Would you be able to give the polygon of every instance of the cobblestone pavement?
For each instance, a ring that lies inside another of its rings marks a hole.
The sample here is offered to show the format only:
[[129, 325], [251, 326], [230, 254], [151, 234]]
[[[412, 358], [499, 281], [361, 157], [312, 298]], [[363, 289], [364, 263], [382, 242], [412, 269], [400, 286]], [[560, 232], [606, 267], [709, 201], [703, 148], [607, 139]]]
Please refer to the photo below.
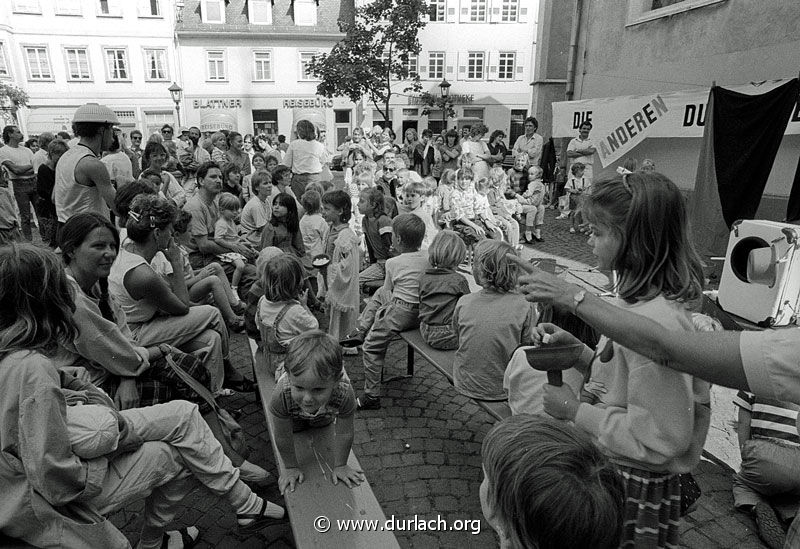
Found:
[[[423, 360], [418, 359], [415, 377], [391, 382], [385, 386], [382, 410], [358, 412], [355, 423], [355, 450], [387, 517], [435, 519], [438, 515], [451, 522], [457, 519], [482, 519], [478, 495], [481, 478], [480, 450], [482, 440], [492, 425], [490, 416], [470, 400], [458, 394], [441, 375]], [[733, 510], [731, 492], [732, 470], [704, 459], [695, 473], [703, 492], [696, 508], [682, 523], [682, 543], [687, 547], [705, 549], [736, 547], [740, 549], [762, 547], [755, 533], [755, 526], [750, 518]], [[199, 487], [183, 504], [177, 523], [196, 524], [202, 531], [201, 548], [293, 547], [289, 526], [274, 527], [252, 537], [241, 539], [235, 535], [235, 518], [225, 502]], [[568, 233], [568, 222], [553, 220], [554, 212], [548, 210], [544, 243], [526, 247], [525, 257], [535, 256], [558, 257], [560, 262], [585, 269], [594, 262], [585, 237]], [[413, 548], [443, 547], [476, 548], [497, 547], [498, 539], [483, 520], [479, 532], [396, 532], [401, 546]], [[262, 412], [252, 395], [229, 397], [224, 404], [230, 408], [242, 408], [244, 412], [241, 422], [248, 435], [252, 449], [251, 460], [276, 473]], [[135, 543], [138, 536], [140, 504], [113, 515], [113, 519]], [[386, 377], [405, 372], [405, 347], [398, 341], [390, 346], [386, 366]], [[250, 362], [246, 338], [237, 335], [232, 338], [232, 359], [249, 376]], [[363, 369], [360, 356], [346, 357], [346, 367], [357, 389], [363, 384]], [[274, 487], [265, 492], [271, 500], [281, 502]]]

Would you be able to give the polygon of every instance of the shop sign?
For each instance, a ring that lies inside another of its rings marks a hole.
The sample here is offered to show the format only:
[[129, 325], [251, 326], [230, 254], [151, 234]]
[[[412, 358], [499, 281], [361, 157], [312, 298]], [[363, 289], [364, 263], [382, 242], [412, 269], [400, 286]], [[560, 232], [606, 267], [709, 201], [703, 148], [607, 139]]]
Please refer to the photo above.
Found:
[[333, 108], [334, 104], [333, 98], [316, 97], [314, 98], [284, 98], [282, 101], [282, 108], [286, 109], [303, 108]]
[[[457, 104], [472, 104], [474, 101], [474, 94], [452, 94], [447, 97], [449, 103], [454, 105]], [[418, 96], [409, 96], [407, 100], [407, 105], [421, 105], [426, 104], [422, 97]], [[437, 97], [435, 98], [438, 100], [441, 98]]]
[[242, 108], [242, 99], [212, 98], [210, 99], [197, 99], [193, 100], [193, 108], [198, 109], [229, 109]]

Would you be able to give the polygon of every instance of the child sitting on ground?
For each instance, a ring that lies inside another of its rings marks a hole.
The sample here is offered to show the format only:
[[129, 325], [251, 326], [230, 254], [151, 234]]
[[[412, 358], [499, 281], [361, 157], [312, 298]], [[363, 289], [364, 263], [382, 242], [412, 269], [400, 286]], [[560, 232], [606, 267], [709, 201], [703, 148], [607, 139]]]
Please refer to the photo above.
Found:
[[286, 371], [278, 380], [270, 400], [269, 411], [274, 417], [275, 430], [274, 437], [285, 468], [278, 481], [281, 494], [295, 490], [296, 485], [303, 482], [304, 476], [297, 463], [293, 432], [335, 424], [334, 466], [331, 475], [333, 484], [343, 483], [350, 488], [360, 485], [365, 479], [362, 471], [350, 468], [347, 463], [354, 437], [353, 418], [356, 406], [354, 392], [343, 366], [343, 359], [339, 345], [332, 337], [319, 330], [313, 330], [297, 336], [289, 346], [285, 361]]
[[453, 230], [457, 232], [469, 248], [477, 242], [486, 238], [487, 227], [483, 223], [475, 211], [476, 195], [473, 183], [473, 171], [467, 167], [461, 167], [456, 174], [457, 187], [451, 192], [451, 213], [453, 221], [452, 226]]
[[523, 414], [506, 419], [494, 426], [484, 439], [482, 450], [484, 480], [480, 487], [481, 508], [487, 521], [500, 537], [500, 547], [510, 549], [534, 548], [569, 549], [584, 547], [595, 549], [612, 549], [619, 546], [623, 522], [624, 491], [620, 477], [599, 449], [584, 435], [571, 425], [551, 419]]
[[517, 254], [508, 243], [495, 240], [485, 240], [476, 245], [473, 272], [475, 280], [483, 289], [460, 298], [455, 308], [454, 323], [458, 328], [459, 344], [454, 363], [454, 385], [459, 392], [473, 399], [495, 401], [507, 400], [507, 394], [503, 386], [504, 372], [514, 350], [521, 345], [532, 344], [532, 333], [538, 317], [535, 304], [527, 301], [514, 291], [518, 276], [518, 266], [506, 256]]
[[425, 207], [424, 202], [427, 189], [423, 181], [410, 181], [402, 187], [402, 202], [406, 211], [422, 219], [425, 224], [425, 237], [420, 248], [426, 251], [438, 232], [438, 228], [434, 224], [432, 217]]
[[517, 220], [513, 217], [520, 205], [515, 201], [506, 199], [505, 194], [507, 190], [507, 177], [501, 167], [495, 166], [490, 169], [488, 181], [489, 187], [486, 194], [491, 210], [497, 223], [506, 235], [506, 240], [518, 251], [522, 249], [520, 242], [520, 229]]
[[499, 240], [503, 240], [503, 232], [499, 224], [492, 211], [488, 197], [489, 185], [487, 178], [481, 178], [475, 184], [475, 209], [477, 217], [482, 221], [487, 230], [487, 237]]
[[278, 247], [265, 247], [259, 254], [255, 261], [256, 275], [256, 279], [249, 289], [245, 300], [246, 306], [244, 315], [246, 331], [247, 335], [258, 343], [260, 348], [262, 345], [261, 334], [258, 326], [256, 322], [259, 301], [264, 294], [263, 281], [267, 262], [271, 259], [283, 253]]
[[264, 347], [273, 362], [270, 366], [275, 372], [275, 379], [279, 378], [283, 370], [283, 360], [286, 350], [293, 339], [304, 332], [319, 328], [318, 321], [306, 306], [306, 296], [305, 273], [302, 265], [296, 257], [285, 253], [269, 260], [266, 264], [262, 281], [264, 295], [259, 299], [256, 320]]
[[417, 216], [410, 214], [401, 214], [392, 221], [393, 237], [393, 246], [401, 254], [386, 261], [385, 284], [370, 300], [358, 320], [358, 329], [340, 342], [344, 347], [354, 347], [363, 343], [365, 378], [365, 392], [357, 398], [359, 409], [380, 409], [381, 380], [386, 351], [392, 339], [401, 332], [419, 326], [419, 287], [421, 275], [429, 268], [427, 253], [419, 250], [425, 234], [425, 223]]
[[451, 210], [451, 198], [452, 192], [455, 187], [456, 179], [456, 170], [450, 169], [446, 169], [443, 173], [434, 195], [435, 201], [435, 207], [433, 215], [435, 220], [440, 227], [446, 227], [452, 221]]
[[362, 227], [368, 254], [369, 265], [359, 273], [359, 284], [362, 286], [368, 282], [383, 281], [385, 277], [385, 263], [392, 255], [391, 251], [392, 243], [392, 219], [386, 215], [384, 208], [385, 203], [383, 191], [376, 187], [372, 187], [361, 191], [358, 207], [363, 214]]
[[431, 347], [442, 350], [450, 350], [458, 348], [458, 337], [456, 328], [453, 322], [454, 309], [459, 298], [470, 293], [469, 283], [463, 275], [455, 272], [456, 267], [465, 260], [466, 246], [456, 232], [444, 229], [436, 235], [428, 251], [428, 257], [431, 267], [425, 271], [420, 280], [420, 306], [419, 310], [420, 330], [423, 340]]
[[565, 191], [568, 196], [567, 214], [571, 221], [570, 233], [576, 233], [582, 224], [583, 220], [582, 211], [583, 196], [587, 191], [584, 175], [585, 167], [584, 163], [576, 162], [570, 168], [571, 174], [565, 187]]
[[230, 193], [224, 192], [219, 195], [218, 205], [220, 216], [215, 224], [214, 241], [217, 245], [232, 251], [217, 255], [217, 258], [224, 263], [232, 263], [235, 269], [231, 278], [231, 286], [234, 292], [238, 292], [238, 286], [245, 268], [246, 258], [240, 253], [235, 250], [242, 244], [247, 245], [247, 242], [239, 237], [238, 230], [235, 220], [239, 215], [241, 208], [239, 198]]

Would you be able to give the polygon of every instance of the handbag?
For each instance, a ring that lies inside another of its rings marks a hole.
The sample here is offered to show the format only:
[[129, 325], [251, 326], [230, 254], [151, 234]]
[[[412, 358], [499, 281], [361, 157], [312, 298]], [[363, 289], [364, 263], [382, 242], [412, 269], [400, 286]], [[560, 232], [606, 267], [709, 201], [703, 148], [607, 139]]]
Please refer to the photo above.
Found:
[[679, 479], [681, 491], [680, 512], [680, 516], [684, 517], [690, 512], [692, 507], [702, 494], [702, 491], [691, 473], [679, 474]]
[[177, 376], [181, 378], [211, 409], [202, 415], [212, 432], [222, 447], [224, 453], [231, 461], [235, 467], [239, 467], [246, 459], [249, 454], [249, 449], [246, 442], [243, 429], [228, 412], [220, 407], [209, 390], [181, 368], [175, 361], [170, 353], [165, 359]]

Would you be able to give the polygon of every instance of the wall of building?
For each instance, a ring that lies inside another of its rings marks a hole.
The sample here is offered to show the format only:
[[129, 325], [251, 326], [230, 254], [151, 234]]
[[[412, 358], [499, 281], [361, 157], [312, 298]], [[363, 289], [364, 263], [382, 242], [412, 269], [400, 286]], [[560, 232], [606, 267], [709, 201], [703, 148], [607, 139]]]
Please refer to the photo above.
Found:
[[[580, 99], [695, 89], [709, 89], [713, 81], [722, 86], [772, 79], [797, 77], [800, 61], [800, 3], [777, 0], [690, 0], [674, 5], [673, 9], [694, 5], [701, 7], [642, 22], [636, 22], [648, 16], [646, 0], [584, 0], [578, 58], [575, 99]], [[630, 157], [655, 159], [657, 167], [686, 189], [693, 189], [701, 139], [649, 139], [632, 151]], [[798, 136], [787, 136], [783, 141], [765, 191], [765, 202], [787, 195], [797, 166]], [[603, 173], [610, 173], [612, 166]]]
[[[9, 24], [4, 31], [0, 27], [0, 39], [4, 45], [12, 73], [9, 81], [26, 90], [30, 97], [28, 108], [20, 112], [20, 125], [24, 133], [33, 135], [46, 130], [71, 130], [70, 122], [76, 106], [92, 101], [106, 104], [118, 112], [123, 129], [144, 128], [168, 121], [175, 124], [175, 108], [167, 88], [177, 77], [178, 68], [173, 39], [174, 20], [171, 0], [159, 0], [160, 17], [148, 16], [149, 0], [117, 2], [118, 13], [112, 16], [101, 16], [97, 0], [78, 0], [68, 3], [81, 10], [78, 15], [62, 15], [57, 13], [58, 1], [39, 0], [39, 13], [21, 13], [15, 0], [9, 0], [0, 7]], [[52, 78], [44, 80], [30, 79], [23, 48], [30, 45], [43, 46], [47, 49]], [[65, 50], [67, 46], [87, 48], [91, 79], [76, 81], [69, 79]], [[128, 77], [125, 81], [115, 81], [108, 77], [105, 47], [119, 47], [126, 49]], [[167, 70], [163, 79], [153, 81], [146, 78], [144, 48], [162, 49], [166, 52]]]
[[536, 49], [531, 96], [531, 111], [539, 122], [539, 133], [544, 136], [551, 136], [552, 124], [552, 102], [564, 100], [569, 52], [569, 45], [573, 15], [572, 2], [554, 2], [550, 0], [544, 0], [540, 3], [538, 16]]

